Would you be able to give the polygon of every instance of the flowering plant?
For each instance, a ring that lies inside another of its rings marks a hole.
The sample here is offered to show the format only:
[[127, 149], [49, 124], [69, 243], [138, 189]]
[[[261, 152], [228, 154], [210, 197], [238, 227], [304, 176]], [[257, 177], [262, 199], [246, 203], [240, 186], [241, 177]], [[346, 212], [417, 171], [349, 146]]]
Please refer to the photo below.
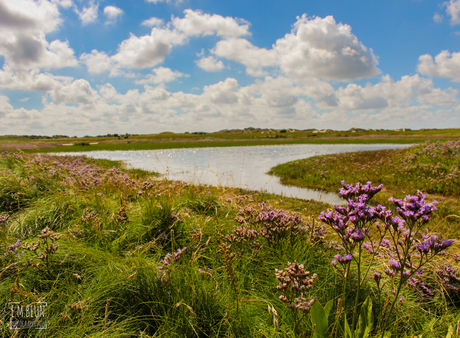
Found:
[[[352, 325], [350, 329], [352, 337], [357, 330], [358, 320], [359, 297], [362, 285], [370, 274], [370, 270], [377, 256], [388, 257], [387, 266], [382, 272], [392, 281], [393, 291], [393, 298], [387, 310], [380, 318], [380, 327], [383, 335], [390, 316], [397, 302], [402, 303], [402, 299], [399, 295], [402, 287], [408, 281], [415, 283], [413, 276], [422, 272], [422, 267], [442, 251], [452, 245], [453, 241], [443, 239], [426, 231], [422, 235], [422, 227], [429, 222], [432, 212], [436, 210], [436, 200], [429, 204], [425, 200], [426, 196], [419, 191], [415, 196], [408, 195], [403, 200], [392, 198], [388, 199], [395, 204], [398, 216], [393, 215], [392, 211], [380, 205], [374, 207], [366, 205], [370, 199], [382, 189], [383, 185], [375, 186], [370, 182], [364, 185], [359, 182], [354, 186], [342, 182], [341, 196], [348, 200], [348, 206], [334, 206], [334, 211], [322, 212], [318, 219], [330, 226], [340, 239], [346, 255], [337, 254], [332, 262], [343, 278], [343, 295], [345, 295], [347, 283], [350, 279], [351, 266], [355, 264], [357, 273], [357, 290], [353, 310]], [[384, 286], [381, 272], [373, 270], [373, 276], [380, 294]], [[370, 254], [370, 258], [363, 259], [366, 252]], [[348, 327], [348, 323], [344, 323], [344, 328]]]

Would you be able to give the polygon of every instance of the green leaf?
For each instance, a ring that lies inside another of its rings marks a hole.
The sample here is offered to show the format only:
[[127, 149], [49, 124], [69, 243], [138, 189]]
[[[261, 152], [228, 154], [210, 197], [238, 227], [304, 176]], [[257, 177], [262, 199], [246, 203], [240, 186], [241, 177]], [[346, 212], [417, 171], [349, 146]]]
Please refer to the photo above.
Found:
[[346, 315], [345, 313], [344, 318], [344, 322], [345, 336], [351, 338], [353, 338], [353, 336], [347, 320]]
[[329, 300], [325, 306], [324, 305], [324, 309], [327, 319], [329, 316], [330, 310], [332, 309], [333, 303], [331, 299], [330, 302]]
[[315, 328], [313, 338], [325, 338], [327, 334], [328, 326], [328, 319], [329, 313], [332, 307], [332, 299], [327, 303], [323, 309], [322, 305], [317, 299], [310, 310], [311, 316], [311, 321]]
[[366, 338], [372, 330], [374, 322], [374, 320], [372, 310], [372, 302], [370, 298], [368, 297], [364, 303], [362, 304], [360, 312], [361, 312], [358, 320], [357, 337], [360, 338]]

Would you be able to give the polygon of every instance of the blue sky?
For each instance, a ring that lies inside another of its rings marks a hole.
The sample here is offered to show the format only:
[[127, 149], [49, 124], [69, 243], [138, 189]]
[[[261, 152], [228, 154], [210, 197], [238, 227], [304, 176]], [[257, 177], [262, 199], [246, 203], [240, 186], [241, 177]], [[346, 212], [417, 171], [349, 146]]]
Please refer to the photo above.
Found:
[[0, 134], [87, 135], [114, 133], [146, 134], [167, 131], [215, 131], [223, 129], [252, 127], [275, 128], [327, 128], [345, 130], [352, 127], [393, 129], [400, 128], [460, 128], [459, 84], [460, 80], [460, 0], [438, 1], [416, 0], [372, 1], [287, 1], [135, 0], [0, 0]]

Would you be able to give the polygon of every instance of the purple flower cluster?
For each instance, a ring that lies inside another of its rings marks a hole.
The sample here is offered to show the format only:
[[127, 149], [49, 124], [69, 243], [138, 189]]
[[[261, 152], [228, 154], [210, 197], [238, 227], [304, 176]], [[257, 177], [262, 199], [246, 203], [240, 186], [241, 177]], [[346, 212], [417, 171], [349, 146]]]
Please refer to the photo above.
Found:
[[345, 265], [344, 266], [348, 264], [352, 261], [353, 257], [352, 254], [349, 253], [343, 257], [340, 256], [340, 254], [338, 254], [334, 256], [336, 259], [332, 261], [332, 265], [336, 267], [338, 261], [341, 265]]
[[434, 294], [432, 290], [428, 287], [426, 283], [415, 277], [413, 277], [408, 279], [407, 283], [409, 287], [418, 292], [421, 297], [430, 300], [433, 298]]
[[426, 235], [428, 236], [423, 236], [425, 240], [415, 246], [419, 252], [421, 256], [422, 255], [428, 256], [429, 254], [434, 255], [446, 249], [452, 245], [453, 244], [453, 240], [443, 240], [442, 238], [435, 235]]
[[362, 242], [368, 235], [368, 229], [365, 225], [377, 218], [383, 207], [370, 207], [365, 204], [365, 198], [361, 198], [358, 196], [355, 201], [350, 199], [347, 207], [341, 206], [334, 206], [335, 210], [336, 211], [322, 212], [318, 218], [323, 222], [329, 225], [339, 236], [343, 242], [353, 246], [357, 243]]
[[382, 274], [373, 270], [373, 278], [377, 285], [378, 286], [380, 285], [381, 277], [382, 279]]
[[343, 187], [340, 190], [340, 195], [348, 201], [351, 199], [365, 201], [369, 200], [377, 193], [383, 188], [383, 183], [378, 186], [372, 186], [372, 182], [367, 182], [365, 185], [358, 183], [354, 186], [350, 184], [346, 184], [344, 180], [341, 183]]
[[138, 193], [142, 194], [142, 190], [151, 183], [147, 180], [139, 180], [131, 179], [127, 173], [114, 167], [109, 169], [102, 168], [90, 162], [92, 161], [82, 156], [62, 156], [40, 155], [25, 155], [22, 160], [29, 160], [24, 166], [26, 170], [25, 173], [32, 185], [36, 180], [41, 180], [44, 174], [47, 178], [52, 178], [55, 180], [61, 180], [64, 186], [72, 186], [85, 191], [95, 187], [106, 185], [126, 188], [131, 189], [136, 189]]
[[[181, 249], [178, 249], [178, 251], [173, 253], [174, 254], [168, 253], [162, 260], [161, 258], [160, 262], [163, 266], [164, 267], [170, 267], [172, 263], [179, 260], [181, 256], [181, 255], [186, 249], [186, 247], [185, 247]], [[161, 270], [161, 267], [158, 268]]]
[[437, 275], [441, 280], [443, 287], [443, 291], [448, 295], [450, 300], [457, 302], [460, 301], [460, 274], [453, 266], [446, 264], [437, 269], [436, 272]]
[[18, 250], [22, 248], [22, 245], [20, 240], [17, 240], [17, 242], [8, 246], [7, 245], [7, 250], [4, 254], [4, 257], [7, 257], [11, 255], [12, 254], [17, 254]]
[[389, 261], [389, 265], [392, 270], [395, 271], [400, 271], [402, 268], [401, 263], [395, 260], [391, 259]]
[[414, 224], [414, 222], [420, 222], [421, 224], [425, 224], [428, 222], [433, 211], [438, 209], [434, 206], [439, 202], [435, 201], [431, 203], [425, 203], [425, 195], [419, 191], [418, 191], [416, 196], [407, 195], [403, 200], [392, 197], [388, 200], [393, 202], [396, 206], [397, 211], [404, 220], [410, 224]]
[[[420, 243], [415, 243], [414, 236], [422, 225], [430, 219], [431, 214], [435, 209], [436, 201], [428, 204], [425, 200], [425, 195], [420, 192], [415, 196], [407, 196], [404, 200], [388, 199], [396, 205], [398, 213], [402, 218], [393, 215], [391, 211], [380, 205], [372, 207], [366, 205], [369, 196], [375, 195], [382, 187], [381, 185], [376, 187], [369, 182], [364, 186], [358, 183], [354, 186], [342, 183], [343, 187], [341, 191], [343, 196], [351, 197], [347, 207], [334, 205], [335, 211], [321, 212], [319, 219], [330, 226], [338, 234], [347, 252], [351, 255], [356, 245], [363, 246], [369, 253], [376, 254], [379, 247], [385, 247], [390, 250], [389, 256], [394, 258], [389, 261], [390, 269], [386, 274], [393, 275], [395, 271], [401, 271], [404, 259], [404, 265], [412, 266], [410, 263], [412, 251], [417, 250], [423, 256], [427, 258], [435, 255], [452, 245], [453, 240], [444, 240], [438, 236], [427, 234]], [[369, 228], [371, 224], [375, 226], [381, 237], [376, 246], [369, 236]], [[394, 243], [390, 242], [385, 236], [388, 230]], [[405, 224], [409, 224], [409, 229], [405, 228]], [[370, 240], [362, 243], [366, 237]], [[363, 195], [357, 195], [360, 191]]]
[[0, 226], [3, 226], [8, 219], [9, 217], [9, 215], [0, 215]]
[[186, 249], [186, 247], [179, 249], [173, 253], [167, 253], [165, 257], [164, 258], [160, 260], [161, 266], [157, 266], [157, 268], [160, 273], [160, 279], [164, 281], [168, 281], [168, 276], [173, 263], [179, 260], [182, 254]]

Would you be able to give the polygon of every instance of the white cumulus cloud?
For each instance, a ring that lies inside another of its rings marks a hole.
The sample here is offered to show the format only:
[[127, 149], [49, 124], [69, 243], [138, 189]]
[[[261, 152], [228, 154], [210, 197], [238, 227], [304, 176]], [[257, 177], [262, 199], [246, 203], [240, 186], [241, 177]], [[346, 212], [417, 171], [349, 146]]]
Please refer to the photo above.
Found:
[[106, 6], [104, 9], [104, 13], [107, 18], [107, 23], [113, 23], [123, 14], [123, 10], [120, 9], [120, 8], [113, 6]]
[[451, 54], [448, 50], [444, 50], [435, 57], [434, 61], [432, 56], [428, 54], [423, 55], [419, 57], [419, 63], [417, 69], [421, 74], [436, 77], [450, 78], [451, 80], [456, 82], [460, 82], [460, 52], [455, 53], [455, 52]]
[[[139, 37], [133, 34], [127, 39], [120, 43], [116, 54], [110, 57], [112, 63], [119, 68], [143, 68], [154, 67], [163, 61], [170, 52], [173, 46], [182, 45], [188, 42], [189, 37], [208, 35], [212, 34], [220, 36], [237, 36], [249, 34], [248, 29], [249, 25], [245, 22], [229, 17], [223, 17], [219, 15], [212, 15], [188, 9], [184, 11], [185, 15], [184, 18], [174, 18], [164, 27], [161, 19], [155, 18], [151, 18], [143, 22], [142, 25], [153, 26], [150, 35], [145, 35]], [[93, 51], [91, 56], [84, 55], [82, 60], [88, 64], [90, 60], [102, 59], [104, 55], [97, 51]], [[103, 61], [103, 65], [109, 65], [107, 58]], [[93, 68], [92, 72], [95, 72], [95, 68]], [[108, 69], [106, 66], [102, 69]]]
[[72, 0], [51, 0], [51, 2], [56, 4], [64, 8], [69, 8], [73, 5]]
[[308, 18], [304, 15], [295, 22], [293, 32], [278, 40], [274, 48], [278, 55], [281, 69], [288, 75], [299, 78], [316, 77], [328, 80], [351, 80], [366, 77], [372, 77], [378, 74], [377, 60], [372, 51], [365, 47], [351, 31], [351, 26], [336, 22], [332, 16]]
[[4, 70], [0, 70], [0, 88], [5, 88], [14, 90], [35, 91], [48, 91], [60, 87], [64, 83], [70, 83], [72, 79], [71, 77], [57, 76], [47, 73], [41, 73], [37, 70], [23, 71], [15, 72], [8, 66], [4, 66]]
[[141, 80], [135, 81], [138, 84], [143, 84], [152, 83], [157, 84], [170, 82], [176, 80], [176, 79], [187, 75], [180, 72], [171, 70], [170, 68], [163, 67], [159, 67], [152, 70], [153, 74], [149, 74], [146, 78]]
[[208, 100], [212, 103], [217, 104], [233, 104], [238, 102], [238, 83], [236, 79], [232, 78], [227, 78], [225, 81], [221, 81], [216, 84], [205, 86], [203, 90], [203, 97]]
[[91, 54], [84, 53], [80, 56], [80, 60], [85, 63], [87, 67], [89, 72], [95, 74], [101, 73], [106, 71], [110, 71], [110, 76], [118, 75], [118, 71], [115, 66], [115, 62], [104, 52], [99, 52], [96, 50], [92, 50]]
[[111, 58], [116, 61], [120, 67], [133, 68], [139, 68], [152, 67], [163, 61], [170, 52], [173, 45], [182, 45], [185, 41], [185, 36], [184, 36], [176, 31], [161, 29], [154, 27], [151, 32], [151, 34], [139, 37], [132, 35], [128, 39], [123, 41], [119, 46], [119, 52]]
[[261, 71], [263, 67], [273, 66], [279, 63], [279, 58], [276, 51], [257, 47], [251, 44], [248, 40], [241, 38], [230, 38], [228, 39], [219, 41], [212, 51], [215, 55], [222, 57], [241, 63], [246, 66], [247, 72], [249, 75], [261, 76], [265, 75]]
[[98, 10], [99, 4], [97, 3], [90, 3], [89, 7], [85, 7], [80, 11], [79, 12], [76, 8], [76, 11], [83, 25], [87, 25], [96, 21], [98, 17]]
[[329, 108], [345, 110], [367, 110], [378, 111], [386, 108], [391, 109], [397, 109], [406, 108], [412, 106], [415, 99], [418, 103], [439, 106], [444, 106], [451, 107], [459, 104], [457, 97], [458, 91], [450, 88], [447, 90], [443, 91], [438, 88], [434, 88], [431, 79], [421, 78], [418, 74], [413, 76], [403, 76], [400, 81], [395, 82], [388, 75], [382, 76], [382, 81], [374, 85], [369, 84], [364, 87], [354, 84], [350, 84], [345, 87], [340, 87], [335, 94], [337, 105]]
[[185, 9], [185, 18], [179, 18], [177, 17], [172, 20], [172, 26], [183, 33], [188, 36], [197, 35], [208, 35], [215, 34], [219, 36], [235, 36], [249, 35], [249, 23], [241, 19], [237, 19], [230, 17], [224, 17], [215, 14], [211, 15], [200, 11], [194, 11], [190, 9]]
[[164, 20], [159, 18], [153, 17], [149, 18], [151, 19], [144, 20], [141, 24], [141, 25], [149, 27], [160, 27], [164, 25]]
[[264, 67], [277, 66], [286, 74], [297, 79], [320, 78], [326, 80], [336, 80], [343, 81], [375, 76], [379, 73], [377, 59], [371, 50], [364, 46], [351, 31], [350, 26], [336, 22], [332, 16], [324, 18], [317, 17], [311, 18], [304, 15], [295, 22], [292, 32], [277, 40], [272, 49], [259, 48], [251, 44], [248, 40], [240, 38], [230, 38], [226, 40], [219, 41], [212, 52], [217, 55], [242, 63], [247, 67], [247, 73], [259, 76], [265, 73], [261, 71]]
[[50, 92], [51, 97], [55, 102], [60, 103], [65, 103], [88, 104], [93, 103], [97, 96], [97, 92], [92, 89], [90, 84], [85, 80], [81, 79], [77, 79], [71, 83], [63, 85], [55, 89]]
[[222, 70], [224, 67], [223, 61], [217, 60], [212, 56], [208, 56], [210, 57], [204, 57], [199, 60], [196, 61], [197, 66], [204, 70], [208, 72], [216, 72]]
[[460, 24], [460, 0], [452, 0], [444, 2], [443, 6], [446, 7], [446, 12], [447, 14], [450, 18], [450, 22], [452, 26], [459, 24]]
[[54, 31], [62, 22], [57, 5], [48, 1], [18, 0], [11, 1], [5, 0], [0, 0], [0, 25], [3, 33], [11, 33], [39, 31], [46, 33]]
[[18, 0], [12, 1], [0, 0], [0, 55], [4, 56], [6, 64], [17, 70], [27, 70], [37, 68], [58, 68], [77, 65], [77, 61], [74, 57], [74, 51], [69, 47], [68, 42], [64, 42], [59, 40], [55, 40], [50, 43], [46, 39], [46, 34], [53, 32], [62, 24], [57, 4], [49, 1]]

